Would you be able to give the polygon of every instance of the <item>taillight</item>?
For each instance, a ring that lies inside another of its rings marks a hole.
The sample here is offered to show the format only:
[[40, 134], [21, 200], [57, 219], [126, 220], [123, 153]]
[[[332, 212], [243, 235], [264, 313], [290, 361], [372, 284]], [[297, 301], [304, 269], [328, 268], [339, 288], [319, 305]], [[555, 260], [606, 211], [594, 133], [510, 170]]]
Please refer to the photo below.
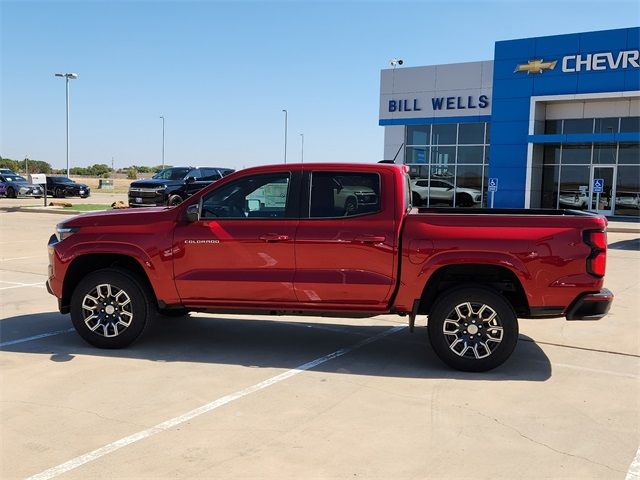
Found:
[[607, 239], [606, 232], [602, 231], [584, 231], [584, 242], [591, 247], [591, 252], [587, 259], [586, 264], [587, 272], [595, 276], [602, 277], [605, 275], [606, 265], [606, 259]]

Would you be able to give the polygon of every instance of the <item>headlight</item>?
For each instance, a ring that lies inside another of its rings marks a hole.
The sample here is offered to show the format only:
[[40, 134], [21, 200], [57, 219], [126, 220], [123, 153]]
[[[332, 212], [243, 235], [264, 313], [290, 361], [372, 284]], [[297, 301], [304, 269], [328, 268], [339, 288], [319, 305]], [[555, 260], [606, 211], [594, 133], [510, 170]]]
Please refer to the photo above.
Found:
[[56, 224], [56, 236], [58, 239], [58, 241], [62, 241], [78, 231], [80, 229], [77, 227], [66, 227], [62, 224], [58, 224], [57, 226]]

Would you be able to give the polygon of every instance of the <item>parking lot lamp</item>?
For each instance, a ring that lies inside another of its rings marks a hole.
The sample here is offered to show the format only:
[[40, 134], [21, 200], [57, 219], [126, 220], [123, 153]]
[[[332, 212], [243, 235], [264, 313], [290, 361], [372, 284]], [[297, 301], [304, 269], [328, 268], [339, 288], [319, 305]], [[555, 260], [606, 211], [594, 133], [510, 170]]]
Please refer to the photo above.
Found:
[[69, 163], [69, 80], [77, 79], [78, 75], [75, 73], [56, 73], [55, 76], [65, 78], [66, 94], [66, 164], [67, 178], [70, 174]]
[[164, 170], [165, 160], [165, 118], [162, 114], [159, 118], [163, 119], [162, 120], [162, 170]]

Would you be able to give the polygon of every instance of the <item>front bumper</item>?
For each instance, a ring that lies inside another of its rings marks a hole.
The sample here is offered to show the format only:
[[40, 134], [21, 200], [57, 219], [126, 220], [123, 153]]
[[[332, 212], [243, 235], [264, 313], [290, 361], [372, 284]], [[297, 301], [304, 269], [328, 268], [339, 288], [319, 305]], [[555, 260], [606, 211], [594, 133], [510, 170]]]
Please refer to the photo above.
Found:
[[597, 320], [603, 317], [608, 313], [614, 298], [613, 293], [607, 289], [603, 289], [596, 293], [587, 293], [580, 296], [575, 300], [567, 310], [566, 317], [567, 320]]

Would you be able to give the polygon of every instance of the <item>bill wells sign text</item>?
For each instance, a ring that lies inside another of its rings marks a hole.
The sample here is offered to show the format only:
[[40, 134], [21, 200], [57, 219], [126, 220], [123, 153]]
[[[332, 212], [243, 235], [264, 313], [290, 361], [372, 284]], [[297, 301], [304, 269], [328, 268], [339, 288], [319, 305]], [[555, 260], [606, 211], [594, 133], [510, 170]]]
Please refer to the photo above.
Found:
[[[432, 111], [441, 110], [455, 110], [478, 109], [483, 109], [489, 107], [489, 97], [486, 95], [481, 95], [477, 96], [466, 96], [434, 97], [430, 98]], [[388, 100], [388, 112], [400, 112], [421, 111], [424, 109], [419, 99], [416, 98], [412, 99]]]

